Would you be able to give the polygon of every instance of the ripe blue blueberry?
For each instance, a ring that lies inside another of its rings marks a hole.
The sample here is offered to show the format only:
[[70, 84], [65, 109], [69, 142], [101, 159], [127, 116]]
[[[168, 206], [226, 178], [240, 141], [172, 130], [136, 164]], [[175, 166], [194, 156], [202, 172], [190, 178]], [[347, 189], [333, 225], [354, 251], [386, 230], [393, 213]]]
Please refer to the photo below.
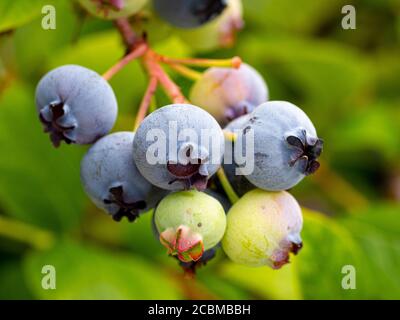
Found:
[[246, 143], [242, 144], [244, 149], [242, 153], [251, 152], [254, 157], [254, 169], [251, 174], [246, 174], [246, 178], [253, 184], [261, 189], [274, 191], [285, 190], [291, 188], [301, 181], [304, 177], [315, 172], [319, 168], [320, 164], [317, 160], [322, 151], [323, 145], [323, 141], [317, 137], [317, 134], [313, 124], [306, 114], [298, 107], [288, 102], [280, 101], [271, 101], [258, 106], [249, 116], [248, 120], [242, 125], [242, 138], [245, 143], [244, 136], [252, 130], [254, 133], [254, 150], [245, 150], [250, 148], [246, 147]]
[[134, 133], [130, 132], [118, 132], [106, 136], [99, 140], [92, 146], [84, 157], [81, 163], [81, 180], [86, 192], [96, 206], [112, 215], [113, 219], [118, 221], [125, 216], [131, 221], [135, 220], [139, 214], [153, 208], [156, 204], [166, 193], [153, 186], [145, 179], [140, 174], [133, 160], [132, 145], [134, 138]]
[[[238, 196], [242, 196], [249, 191], [255, 188], [244, 175], [240, 175], [236, 174], [237, 166], [234, 161], [234, 142], [226, 140], [225, 143], [225, 149], [223, 165], [224, 170], [227, 177], [231, 185]], [[242, 129], [244, 124], [249, 120], [250, 116], [249, 114], [239, 117], [232, 121], [226, 126], [224, 130], [234, 133], [239, 133]]]
[[227, 5], [227, 0], [171, 0], [167, 1], [163, 0], [153, 0], [154, 8], [158, 15], [174, 26], [181, 28], [194, 28], [204, 24], [214, 19], [221, 14]]
[[190, 47], [198, 51], [208, 51], [222, 48], [231, 47], [235, 43], [237, 32], [241, 30], [244, 25], [242, 4], [241, 0], [227, 0], [227, 7], [216, 19], [197, 28], [185, 29], [176, 29], [175, 34], [183, 40]]
[[191, 90], [190, 98], [191, 102], [203, 108], [216, 118], [220, 122], [224, 123], [245, 114], [252, 112], [254, 108], [268, 100], [268, 88], [262, 76], [253, 68], [246, 64], [242, 64], [239, 69], [214, 67], [207, 70], [200, 79], [196, 82]]
[[45, 129], [50, 135], [51, 141], [57, 148], [63, 140], [67, 143], [86, 144], [92, 143], [109, 132], [112, 128], [115, 122], [117, 115], [117, 101], [111, 86], [99, 75], [95, 72], [86, 68], [75, 65], [66, 65], [57, 68], [46, 74], [40, 81], [36, 89], [36, 104], [40, 119]]
[[224, 148], [224, 136], [221, 128], [214, 118], [204, 110], [195, 106], [187, 104], [175, 104], [160, 108], [146, 117], [138, 128], [133, 146], [135, 163], [143, 176], [154, 185], [167, 190], [180, 190], [189, 189], [193, 187], [199, 190], [204, 190], [207, 186], [207, 181], [217, 170], [221, 164]]

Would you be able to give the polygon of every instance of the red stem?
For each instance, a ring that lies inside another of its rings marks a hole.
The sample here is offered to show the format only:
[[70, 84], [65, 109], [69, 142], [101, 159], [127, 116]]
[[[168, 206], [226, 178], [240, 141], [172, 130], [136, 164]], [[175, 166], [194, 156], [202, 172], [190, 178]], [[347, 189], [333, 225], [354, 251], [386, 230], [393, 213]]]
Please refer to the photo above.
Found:
[[130, 24], [127, 18], [120, 18], [114, 21], [114, 23], [121, 35], [123, 39], [124, 43], [128, 50], [131, 50], [135, 45], [138, 40], [136, 35], [132, 29]]
[[142, 43], [142, 44], [138, 45], [135, 49], [128, 54], [119, 61], [107, 71], [103, 74], [103, 78], [108, 81], [117, 73], [122, 69], [131, 61], [145, 54], [145, 53], [148, 49], [148, 47], [146, 44]]
[[164, 70], [162, 68], [159, 64], [159, 55], [149, 49], [148, 49], [146, 53], [143, 58], [145, 66], [151, 76], [156, 77], [166, 93], [174, 103], [183, 103], [187, 102], [187, 100], [182, 93], [180, 89]]
[[137, 114], [135, 122], [134, 131], [136, 131], [140, 124], [142, 122], [146, 115], [149, 107], [151, 103], [151, 100], [157, 88], [158, 83], [158, 79], [156, 77], [152, 76], [151, 75], [149, 83], [143, 98]]

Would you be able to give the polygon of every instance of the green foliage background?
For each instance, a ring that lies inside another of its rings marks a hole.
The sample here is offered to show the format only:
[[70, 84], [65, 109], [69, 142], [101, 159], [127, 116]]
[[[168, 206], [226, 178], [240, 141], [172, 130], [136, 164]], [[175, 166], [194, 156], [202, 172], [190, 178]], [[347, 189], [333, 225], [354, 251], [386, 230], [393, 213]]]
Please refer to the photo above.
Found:
[[[266, 268], [248, 268], [230, 263], [221, 251], [207, 267], [199, 270], [196, 280], [185, 280], [175, 261], [167, 257], [163, 248], [151, 234], [150, 214], [144, 215], [135, 223], [115, 223], [92, 205], [84, 194], [79, 182], [79, 164], [86, 147], [64, 145], [58, 150], [53, 149], [37, 118], [34, 103], [34, 88], [41, 76], [53, 67], [69, 63], [81, 64], [102, 73], [122, 56], [124, 49], [111, 23], [87, 17], [82, 24], [82, 14], [69, 0], [1, 0], [0, 8], [0, 299], [183, 299], [304, 299], [400, 299], [400, 3], [396, 0], [337, 0], [326, 1], [306, 0], [244, 0], [246, 26], [233, 49], [202, 53], [195, 52], [173, 33], [155, 42], [156, 50], [175, 57], [193, 55], [219, 57], [238, 55], [261, 72], [269, 84], [272, 100], [288, 100], [302, 107], [313, 120], [326, 143], [321, 170], [291, 191], [305, 208], [304, 247], [291, 263], [277, 272]], [[145, 88], [146, 78], [135, 61], [111, 81], [120, 105], [120, 114], [115, 130], [131, 130], [135, 112]], [[44, 4], [55, 4], [57, 11], [57, 30], [46, 31], [41, 28], [41, 9]], [[357, 30], [341, 29], [341, 6], [352, 3], [357, 9]], [[57, 271], [57, 290], [41, 289], [42, 265], [53, 264]], [[342, 269], [344, 265], [354, 265], [357, 273], [357, 290], [342, 290]], [[191, 83], [176, 76], [177, 81], [187, 92]], [[158, 102], [166, 101], [164, 96], [158, 92]]]

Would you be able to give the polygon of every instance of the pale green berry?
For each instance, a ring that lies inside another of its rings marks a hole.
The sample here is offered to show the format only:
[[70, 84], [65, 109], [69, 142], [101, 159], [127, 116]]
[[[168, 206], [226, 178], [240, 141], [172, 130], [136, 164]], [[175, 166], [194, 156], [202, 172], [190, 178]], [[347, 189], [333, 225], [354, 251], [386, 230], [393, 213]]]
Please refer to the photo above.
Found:
[[97, 17], [105, 19], [113, 20], [119, 18], [123, 18], [131, 16], [141, 10], [148, 0], [79, 0], [80, 4], [91, 14]]
[[172, 193], [165, 197], [158, 205], [155, 212], [155, 224], [160, 236], [161, 243], [167, 247], [169, 254], [176, 255], [181, 261], [185, 262], [196, 261], [200, 259], [204, 251], [212, 248], [220, 242], [224, 234], [226, 226], [226, 218], [224, 210], [221, 204], [213, 197], [201, 192], [195, 190]]
[[229, 211], [227, 217], [227, 228], [222, 243], [223, 249], [230, 259], [237, 263], [252, 266], [260, 266], [267, 265], [277, 270], [289, 261], [289, 253], [296, 253], [301, 249], [302, 245], [300, 234], [303, 225], [303, 221], [301, 209], [295, 198], [286, 191], [276, 192], [270, 192], [258, 189], [256, 189], [247, 193], [237, 202], [232, 207]]

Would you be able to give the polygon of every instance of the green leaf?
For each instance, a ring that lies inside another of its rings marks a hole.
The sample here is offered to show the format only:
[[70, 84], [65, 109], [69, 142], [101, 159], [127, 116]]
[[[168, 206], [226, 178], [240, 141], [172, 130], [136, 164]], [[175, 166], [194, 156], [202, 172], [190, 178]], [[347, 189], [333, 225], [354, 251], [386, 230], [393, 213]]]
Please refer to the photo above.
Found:
[[361, 278], [367, 275], [362, 270], [361, 250], [353, 238], [351, 233], [332, 219], [322, 214], [305, 209], [303, 209], [304, 219], [304, 225], [302, 233], [303, 243], [304, 246], [297, 256], [293, 258], [296, 262], [302, 290], [305, 299], [354, 299], [364, 297], [366, 287], [359, 285], [356, 290], [346, 290], [342, 288], [342, 279], [346, 275], [342, 273], [342, 268], [347, 265], [353, 265], [358, 271], [357, 278]]
[[284, 31], [302, 33], [308, 33], [314, 30], [332, 16], [336, 16], [339, 25], [341, 18], [341, 6], [346, 2], [343, 0], [319, 1], [309, 0], [299, 0], [295, 1], [289, 0], [253, 0], [250, 2], [244, 1], [244, 4], [246, 21], [257, 24], [263, 28], [272, 31]]
[[[347, 119], [338, 124], [335, 131], [330, 132], [329, 140], [335, 141], [331, 151], [335, 153], [338, 158], [342, 158], [346, 154], [372, 150], [387, 160], [391, 160], [396, 161], [400, 153], [399, 144], [400, 146], [400, 130], [399, 126], [400, 118], [400, 113], [396, 107], [400, 106], [400, 102], [391, 104], [379, 103], [367, 106], [361, 110], [355, 110], [347, 116]], [[345, 162], [349, 163], [349, 159]]]
[[330, 41], [315, 39], [305, 39], [300, 37], [259, 34], [243, 37], [240, 43], [238, 53], [247, 62], [253, 65], [260, 70], [267, 80], [272, 79], [276, 86], [281, 87], [281, 92], [271, 89], [271, 100], [284, 100], [290, 96], [293, 101], [301, 106], [318, 125], [319, 129], [325, 127], [327, 131], [332, 124], [332, 120], [336, 120], [347, 115], [350, 107], [354, 110], [354, 102], [365, 94], [368, 87], [372, 82], [368, 60], [357, 51], [337, 43]]
[[[47, 252], [36, 252], [26, 258], [25, 265], [26, 280], [37, 298], [44, 299], [177, 299], [182, 298], [180, 291], [176, 283], [171, 280], [171, 276], [157, 266], [150, 265], [138, 257], [125, 255], [115, 252], [110, 252], [65, 241]], [[41, 285], [43, 276], [41, 272], [43, 265], [51, 265], [55, 267], [56, 273], [56, 290], [43, 290]]]
[[0, 203], [8, 214], [29, 223], [55, 230], [66, 230], [78, 225], [83, 212], [84, 196], [80, 185], [79, 170], [80, 161], [84, 148], [77, 146], [70, 146], [64, 145], [58, 149], [53, 148], [47, 135], [43, 134], [43, 129], [38, 118], [34, 101], [34, 92], [28, 88], [15, 83], [4, 92], [0, 99], [0, 144], [2, 148], [2, 157], [0, 157]]
[[221, 277], [215, 274], [214, 269], [210, 270], [208, 265], [196, 272], [196, 279], [208, 288], [211, 292], [215, 294], [218, 298], [226, 300], [246, 300], [252, 298], [252, 294], [245, 288], [238, 286], [235, 281], [226, 281], [226, 278]]
[[219, 272], [220, 276], [238, 285], [264, 299], [301, 299], [302, 296], [298, 276], [293, 264], [286, 266], [279, 270], [274, 270], [266, 266], [256, 268], [239, 265], [232, 262], [227, 262], [220, 266]]
[[25, 281], [23, 272], [21, 262], [17, 260], [12, 260], [4, 261], [4, 259], [0, 265], [0, 284], [1, 282], [0, 291], [0, 299], [3, 300], [26, 299], [31, 299], [33, 298], [32, 294], [29, 290]]
[[400, 280], [399, 276], [400, 264], [400, 241], [399, 237], [400, 223], [399, 215], [400, 209], [400, 205], [376, 205], [368, 209], [343, 218], [339, 221], [344, 225], [352, 232], [363, 250], [363, 262], [362, 269], [365, 273], [365, 276], [358, 275], [357, 279], [361, 282], [364, 282], [368, 289], [366, 294], [368, 298], [381, 299], [399, 299], [400, 295]]
[[34, 19], [41, 14], [41, 10], [43, 6], [50, 2], [47, 0], [2, 0], [0, 3], [0, 32], [11, 29], [16, 28]]
[[55, 53], [65, 47], [70, 47], [73, 43], [73, 39], [78, 30], [77, 18], [72, 9], [74, 2], [67, 0], [57, 0], [54, 4], [56, 11], [56, 29], [46, 30], [41, 27], [41, 17], [37, 18], [29, 23], [17, 29], [14, 34], [15, 55], [17, 60], [17, 64], [18, 72], [25, 78], [36, 81], [47, 71], [46, 66], [49, 59], [54, 57]]

